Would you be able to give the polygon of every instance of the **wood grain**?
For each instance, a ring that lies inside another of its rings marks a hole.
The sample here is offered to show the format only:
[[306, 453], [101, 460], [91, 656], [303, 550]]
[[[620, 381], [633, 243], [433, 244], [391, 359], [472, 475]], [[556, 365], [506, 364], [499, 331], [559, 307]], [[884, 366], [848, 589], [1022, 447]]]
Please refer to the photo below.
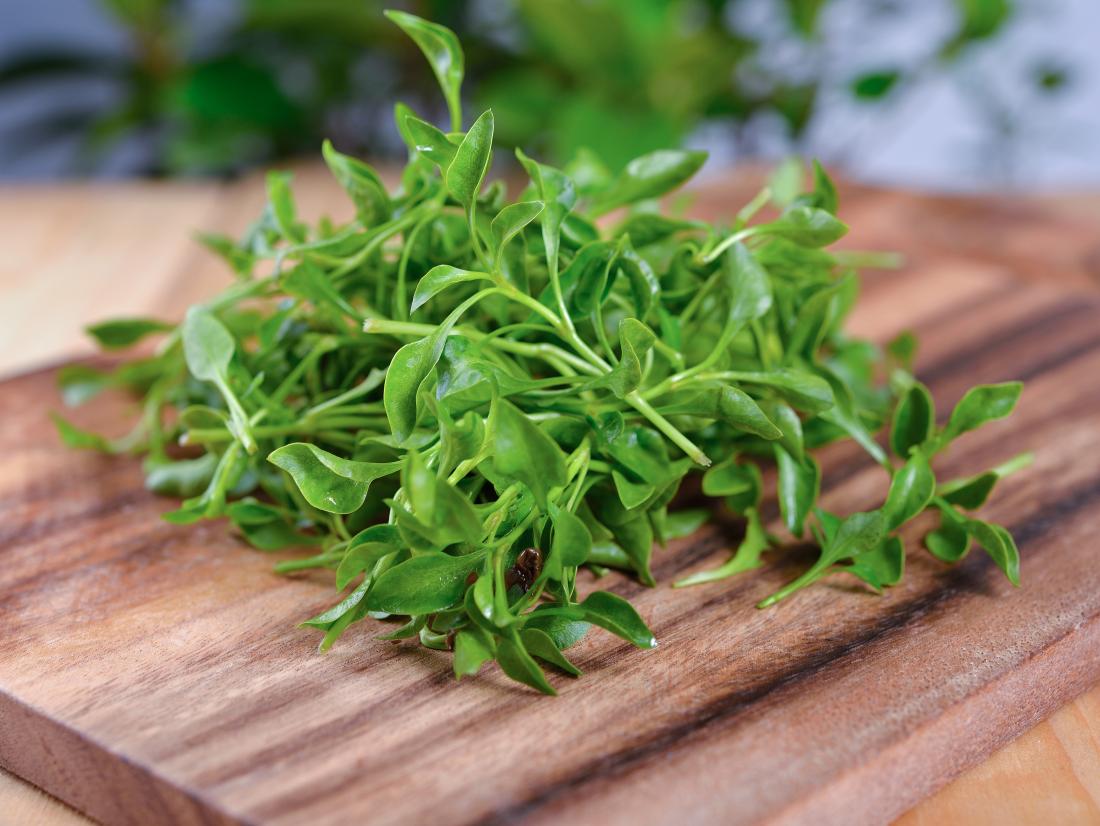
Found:
[[[950, 460], [960, 471], [1019, 448], [1043, 446], [1035, 471], [1006, 485], [989, 514], [1012, 524], [1024, 537], [1026, 588], [1010, 594], [977, 555], [954, 572], [915, 558], [906, 586], [878, 599], [837, 581], [770, 612], [753, 612], [751, 602], [807, 561], [805, 551], [792, 547], [759, 576], [685, 592], [646, 591], [621, 580], [615, 588], [640, 600], [665, 645], [652, 654], [633, 654], [604, 636], [586, 642], [579, 661], [593, 674], [548, 705], [487, 675], [453, 686], [440, 656], [373, 643], [367, 626], [325, 659], [309, 655], [315, 639], [292, 623], [330, 598], [323, 579], [279, 580], [269, 574], [269, 560], [226, 539], [220, 525], [182, 531], [155, 520], [164, 504], [143, 495], [136, 466], [62, 452], [35, 411], [51, 393], [45, 373], [19, 380], [0, 389], [0, 441], [8, 458], [0, 478], [1, 545], [0, 616], [10, 630], [0, 645], [0, 759], [76, 805], [112, 822], [215, 822], [220, 817], [277, 822], [333, 822], [368, 812], [379, 822], [565, 817], [663, 820], [673, 799], [689, 819], [834, 817], [837, 822], [883, 822], [1096, 679], [1096, 584], [1087, 569], [1098, 480], [1097, 388], [1080, 379], [1098, 368], [1094, 299], [1041, 288], [1005, 288], [1005, 261], [962, 255], [930, 258], [904, 275], [873, 278], [856, 323], [879, 338], [914, 321], [928, 342], [919, 365], [946, 405], [972, 381], [1023, 377], [1032, 382], [1017, 420], [974, 436]], [[850, 449], [830, 452], [831, 503], [859, 507], [883, 481]], [[737, 536], [734, 525], [662, 554], [661, 577], [713, 563]], [[928, 817], [961, 822], [976, 810], [948, 797]], [[1020, 793], [1017, 814], [1050, 812]], [[1082, 806], [1057, 822], [1086, 822], [1093, 809]], [[113, 422], [118, 407], [103, 406], [88, 421]], [[1069, 723], [1063, 737], [1086, 729]]]

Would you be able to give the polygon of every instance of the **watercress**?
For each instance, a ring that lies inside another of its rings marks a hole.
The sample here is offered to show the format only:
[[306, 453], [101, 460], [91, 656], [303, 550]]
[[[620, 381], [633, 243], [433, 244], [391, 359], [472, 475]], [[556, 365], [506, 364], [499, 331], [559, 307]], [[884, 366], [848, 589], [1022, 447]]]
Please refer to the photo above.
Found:
[[[978, 543], [1015, 584], [1019, 578], [1019, 552], [1006, 529], [969, 515], [1026, 456], [970, 478], [938, 480], [932, 463], [957, 437], [1013, 410], [1020, 384], [974, 387], [938, 427], [933, 397], [911, 373], [913, 339], [903, 335], [882, 353], [842, 332], [858, 286], [847, 260], [823, 249], [844, 234], [833, 185], [819, 164], [805, 193], [802, 168], [784, 164], [778, 178], [724, 227], [662, 214], [655, 200], [684, 184], [704, 163], [700, 152], [666, 150], [637, 158], [617, 177], [585, 175], [580, 188], [568, 174], [515, 151], [530, 183], [511, 201], [500, 182], [484, 183], [492, 161], [494, 119], [485, 111], [462, 131], [462, 50], [447, 28], [395, 11], [389, 17], [420, 45], [440, 83], [452, 120], [446, 133], [399, 103], [395, 118], [410, 155], [397, 187], [389, 190], [375, 169], [324, 144], [322, 156], [355, 205], [355, 218], [343, 225], [300, 221], [287, 174], [269, 176], [267, 208], [240, 242], [205, 238], [237, 275], [232, 286], [173, 325], [151, 319], [119, 319], [88, 329], [110, 351], [162, 335], [157, 353], [106, 372], [76, 366], [60, 374], [66, 399], [83, 402], [105, 388], [128, 388], [144, 398], [143, 415], [131, 435], [110, 441], [58, 419], [61, 436], [74, 447], [145, 454], [149, 489], [188, 498], [165, 518], [178, 523], [226, 516], [244, 539], [263, 551], [308, 546], [312, 555], [279, 563], [278, 571], [332, 568], [342, 598], [306, 624], [323, 632], [322, 650], [366, 616], [401, 621], [384, 639], [417, 638], [426, 647], [453, 651], [455, 676], [470, 676], [493, 659], [511, 679], [554, 694], [543, 668], [579, 675], [562, 652], [596, 625], [642, 649], [656, 645], [653, 634], [629, 602], [601, 590], [578, 599], [578, 570], [621, 568], [652, 585], [652, 548], [699, 526], [698, 511], [668, 511], [685, 476], [702, 471], [702, 490], [746, 519], [746, 536], [727, 563], [677, 582], [698, 585], [756, 568], [778, 541], [761, 521], [762, 463], [774, 461], [782, 525], [795, 537], [809, 529], [822, 550], [810, 569], [761, 603], [767, 606], [834, 572], [847, 572], [877, 589], [896, 584], [905, 569], [900, 528], [930, 508], [941, 520], [924, 542], [935, 557], [953, 563]], [[820, 509], [821, 470], [811, 451], [843, 437], [854, 439], [889, 476], [879, 508], [843, 516]], [[873, 436], [888, 427], [889, 455]], [[770, 201], [775, 217], [756, 220]], [[198, 454], [180, 458], [173, 442]]]

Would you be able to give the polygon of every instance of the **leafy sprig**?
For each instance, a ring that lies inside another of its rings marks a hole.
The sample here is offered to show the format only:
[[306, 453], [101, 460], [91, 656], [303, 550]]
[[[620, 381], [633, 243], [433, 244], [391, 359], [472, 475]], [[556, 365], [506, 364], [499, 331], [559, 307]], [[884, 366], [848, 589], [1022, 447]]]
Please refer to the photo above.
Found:
[[[543, 667], [579, 675], [563, 652], [595, 625], [643, 649], [655, 645], [653, 634], [628, 601], [606, 591], [578, 594], [578, 570], [623, 569], [652, 586], [652, 548], [698, 527], [695, 513], [668, 510], [685, 476], [702, 470], [702, 491], [746, 518], [745, 538], [727, 563], [676, 584], [709, 582], [757, 567], [777, 541], [763, 524], [761, 461], [775, 460], [781, 521], [794, 537], [810, 531], [822, 550], [811, 568], [760, 604], [769, 605], [833, 572], [846, 572], [879, 589], [900, 581], [905, 555], [899, 530], [926, 510], [938, 511], [941, 521], [924, 542], [939, 560], [957, 561], [977, 542], [1017, 584], [1019, 553], [1006, 529], [966, 514], [984, 503], [998, 479], [1026, 463], [1026, 456], [974, 477], [938, 482], [931, 464], [957, 437], [1011, 411], [1021, 391], [1016, 383], [976, 387], [937, 428], [933, 398], [911, 373], [912, 339], [898, 338], [885, 355], [842, 331], [859, 286], [845, 257], [823, 249], [843, 235], [834, 186], [817, 164], [809, 191], [802, 191], [802, 169], [787, 165], [727, 228], [665, 215], [652, 202], [689, 180], [705, 159], [698, 152], [666, 150], [638, 158], [616, 178], [582, 182], [516, 151], [530, 182], [512, 203], [499, 182], [484, 184], [492, 159], [494, 119], [487, 111], [461, 132], [462, 52], [452, 33], [406, 13], [392, 18], [425, 52], [442, 86], [454, 122], [446, 133], [397, 104], [397, 123], [410, 158], [395, 191], [369, 166], [324, 145], [323, 157], [357, 209], [348, 224], [308, 226], [299, 220], [287, 174], [269, 175], [267, 208], [240, 243], [206, 238], [238, 276], [222, 295], [189, 311], [182, 325], [123, 318], [88, 330], [107, 349], [128, 347], [151, 335], [165, 335], [155, 354], [104, 373], [81, 365], [60, 374], [65, 398], [80, 402], [111, 386], [131, 389], [144, 397], [144, 413], [131, 435], [112, 441], [57, 420], [63, 438], [74, 446], [145, 454], [148, 487], [185, 500], [165, 517], [176, 524], [226, 516], [246, 540], [263, 551], [312, 546], [314, 555], [278, 564], [278, 571], [332, 568], [342, 599], [304, 624], [323, 632], [322, 650], [366, 616], [402, 621], [385, 639], [417, 638], [428, 648], [453, 650], [456, 677], [472, 675], [491, 659], [512, 679], [553, 694]], [[855, 440], [891, 477], [881, 507], [843, 517], [818, 507], [822, 473], [811, 451], [843, 437]], [[889, 454], [873, 436], [889, 424]], [[776, 217], [756, 220], [769, 201]], [[197, 451], [180, 458], [175, 442]]]

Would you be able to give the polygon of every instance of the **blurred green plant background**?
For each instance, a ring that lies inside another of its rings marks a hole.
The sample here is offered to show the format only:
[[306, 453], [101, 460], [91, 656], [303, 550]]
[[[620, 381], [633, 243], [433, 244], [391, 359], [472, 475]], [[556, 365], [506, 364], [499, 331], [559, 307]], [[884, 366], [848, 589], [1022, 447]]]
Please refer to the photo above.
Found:
[[[211, 4], [164, 0], [88, 0], [97, 3], [124, 37], [125, 48], [40, 47], [9, 56], [0, 67], [0, 93], [72, 77], [100, 79], [114, 90], [109, 104], [92, 106], [79, 99], [44, 108], [7, 138], [10, 152], [29, 151], [55, 138], [80, 136], [71, 172], [95, 175], [121, 144], [141, 144], [122, 172], [151, 175], [224, 175], [289, 156], [315, 153], [326, 136], [343, 150], [378, 157], [401, 152], [389, 118], [394, 99], [406, 100], [424, 115], [444, 120], [434, 81], [412, 44], [379, 13], [386, 6], [402, 7], [456, 29], [466, 50], [470, 111], [493, 106], [501, 143], [521, 145], [559, 164], [585, 147], [613, 169], [649, 149], [702, 140], [724, 145], [729, 159], [806, 148], [806, 138], [819, 126], [823, 97], [840, 95], [859, 107], [893, 107], [919, 79], [963, 65], [969, 56], [997, 41], [1017, 13], [1017, 0], [943, 0], [947, 23], [932, 28], [902, 60], [864, 47], [906, 26], [914, 4], [905, 0], [475, 0], [427, 0], [382, 3], [375, 0], [222, 0], [212, 25]], [[1061, 92], [1069, 76], [1058, 60], [1042, 58], [1015, 81], [1047, 95]], [[981, 83], [972, 93], [994, 138], [1010, 138], [1018, 124]], [[867, 65], [836, 72], [834, 55], [868, 52]], [[846, 7], [840, 23], [826, 25], [839, 6]]]

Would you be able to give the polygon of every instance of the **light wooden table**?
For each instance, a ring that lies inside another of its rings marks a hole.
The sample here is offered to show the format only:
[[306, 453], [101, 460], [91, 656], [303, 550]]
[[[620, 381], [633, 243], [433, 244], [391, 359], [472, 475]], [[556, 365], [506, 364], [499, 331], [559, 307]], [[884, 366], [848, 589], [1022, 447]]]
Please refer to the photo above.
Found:
[[[89, 351], [80, 328], [101, 317], [142, 314], [176, 319], [188, 304], [225, 286], [228, 277], [218, 261], [192, 240], [192, 231], [203, 229], [238, 234], [259, 211], [264, 200], [262, 178], [252, 177], [233, 184], [141, 183], [0, 188], [0, 222], [4, 240], [0, 262], [0, 377]], [[893, 193], [845, 185], [842, 192], [842, 216], [853, 226], [852, 247], [900, 250], [915, 265], [931, 257], [964, 269], [1010, 270], [1020, 276], [1079, 287], [1100, 287], [1100, 193], [1032, 198], [949, 198]], [[1100, 687], [1070, 704], [911, 811], [899, 821], [907, 826], [954, 824], [1080, 824], [1100, 822], [1100, 691]], [[0, 769], [0, 825], [51, 826], [88, 823], [85, 817]], [[302, 214], [347, 216], [345, 199], [323, 170], [310, 165], [297, 170], [296, 192]], [[749, 196], [760, 176], [752, 171], [706, 185], [700, 193], [700, 207], [713, 215], [727, 214]]]

